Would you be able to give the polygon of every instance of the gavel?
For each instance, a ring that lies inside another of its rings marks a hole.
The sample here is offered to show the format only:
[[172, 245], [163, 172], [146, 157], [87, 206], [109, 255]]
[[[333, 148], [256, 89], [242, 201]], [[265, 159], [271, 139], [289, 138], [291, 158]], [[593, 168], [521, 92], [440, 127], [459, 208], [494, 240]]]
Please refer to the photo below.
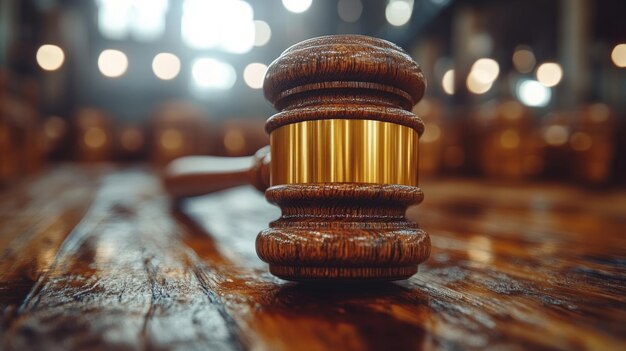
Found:
[[424, 129], [423, 121], [410, 111], [423, 96], [426, 84], [421, 68], [403, 49], [385, 40], [357, 35], [338, 35], [309, 39], [287, 49], [267, 69], [263, 87], [265, 96], [279, 112], [266, 121], [266, 131], [270, 137], [270, 145], [249, 158], [216, 158], [201, 156], [183, 158], [173, 161], [165, 171], [164, 182], [166, 190], [176, 199], [203, 194], [250, 182], [265, 193], [266, 200], [281, 207], [281, 216], [258, 234], [255, 248], [260, 258], [269, 264], [270, 273], [283, 279], [297, 281], [385, 281], [405, 279], [417, 273], [418, 265], [429, 257], [431, 244], [428, 234], [405, 217], [406, 207], [422, 202], [423, 194], [418, 185], [418, 140]]

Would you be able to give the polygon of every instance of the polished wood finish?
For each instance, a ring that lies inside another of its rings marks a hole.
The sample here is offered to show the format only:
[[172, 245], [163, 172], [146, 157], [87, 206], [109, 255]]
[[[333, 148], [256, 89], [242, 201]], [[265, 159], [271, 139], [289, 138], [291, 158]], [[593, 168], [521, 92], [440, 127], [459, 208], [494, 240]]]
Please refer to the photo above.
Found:
[[514, 187], [487, 182], [439, 179], [421, 183], [429, 192], [422, 205], [409, 209], [407, 217], [427, 227], [432, 237], [432, 258], [420, 265], [420, 273], [405, 281], [374, 285], [316, 285], [286, 282], [268, 274], [266, 265], [255, 256], [254, 236], [280, 213], [251, 187], [243, 187], [187, 200], [173, 213], [157, 175], [144, 167], [124, 168], [65, 165], [20, 182], [0, 193], [0, 350], [188, 350], [201, 349], [224, 350], [497, 350], [618, 350], [626, 348], [626, 236], [626, 192], [623, 188], [602, 192], [556, 184], [521, 185]]
[[314, 184], [293, 184], [273, 186], [266, 191], [266, 198], [281, 208], [282, 216], [271, 223], [270, 228], [261, 232], [255, 243], [260, 258], [270, 264], [270, 272], [279, 277], [290, 280], [345, 281], [377, 281], [405, 279], [417, 273], [417, 264], [426, 260], [430, 254], [430, 240], [426, 232], [420, 229], [417, 224], [406, 220], [405, 215], [407, 207], [421, 202], [424, 194], [416, 187], [397, 185], [378, 185], [362, 183], [318, 183]]
[[241, 185], [251, 184], [261, 191], [265, 191], [269, 187], [270, 181], [270, 160], [269, 147], [266, 146], [256, 152], [255, 156], [245, 157], [227, 157], [193, 156], [182, 157], [171, 162], [164, 171], [163, 178], [163, 184], [166, 191], [173, 199], [177, 200], [187, 197], [203, 195]]
[[[402, 169], [400, 162], [417, 165], [417, 141], [424, 128], [423, 122], [410, 111], [425, 93], [425, 79], [419, 66], [398, 46], [380, 39], [355, 35], [340, 35], [310, 39], [290, 47], [268, 67], [264, 83], [264, 95], [280, 111], [266, 121], [266, 130], [270, 134], [272, 159], [271, 186], [266, 192], [266, 199], [282, 208], [282, 216], [260, 233], [256, 241], [257, 254], [269, 264], [270, 272], [284, 279], [300, 281], [351, 281], [356, 282], [406, 279], [417, 272], [417, 265], [427, 259], [430, 253], [430, 241], [427, 234], [414, 223], [407, 221], [404, 214], [408, 206], [418, 204], [422, 198], [422, 192], [417, 186], [417, 169], [412, 169], [393, 179], [407, 179], [407, 183], [385, 182], [384, 172]], [[392, 137], [383, 133], [395, 127], [406, 129], [408, 137]], [[347, 123], [353, 120], [373, 120], [376, 125], [370, 129]], [[375, 155], [386, 150], [397, 150], [398, 146], [408, 152], [390, 152], [394, 155]], [[279, 177], [279, 173], [289, 173], [300, 172], [294, 177]], [[302, 129], [289, 133], [284, 129], [302, 125]], [[366, 169], [371, 160], [380, 160], [373, 169]], [[330, 121], [322, 125], [308, 125], [320, 120]], [[415, 158], [401, 158], [412, 154], [407, 150], [415, 150]], [[340, 127], [345, 127], [345, 132], [338, 132]]]

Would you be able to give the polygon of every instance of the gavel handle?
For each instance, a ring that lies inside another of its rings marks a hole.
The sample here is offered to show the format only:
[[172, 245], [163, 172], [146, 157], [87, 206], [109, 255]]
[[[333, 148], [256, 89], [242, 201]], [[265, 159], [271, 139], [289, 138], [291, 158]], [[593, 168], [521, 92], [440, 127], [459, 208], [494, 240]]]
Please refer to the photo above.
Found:
[[245, 157], [231, 157], [193, 156], [182, 157], [174, 160], [166, 167], [163, 178], [164, 187], [170, 196], [175, 199], [202, 195], [245, 184], [251, 184], [261, 191], [265, 191], [269, 185], [269, 168], [270, 160], [269, 145], [256, 152], [255, 156]]

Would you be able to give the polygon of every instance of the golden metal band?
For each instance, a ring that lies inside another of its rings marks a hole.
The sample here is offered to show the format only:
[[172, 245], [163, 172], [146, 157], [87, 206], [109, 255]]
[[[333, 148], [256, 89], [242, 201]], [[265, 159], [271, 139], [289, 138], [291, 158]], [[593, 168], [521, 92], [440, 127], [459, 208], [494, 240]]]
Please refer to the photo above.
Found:
[[418, 186], [418, 133], [411, 128], [397, 124], [372, 120], [350, 119], [329, 119], [308, 121], [285, 125], [273, 131], [270, 136], [271, 158], [271, 185], [331, 182], [351, 182]]

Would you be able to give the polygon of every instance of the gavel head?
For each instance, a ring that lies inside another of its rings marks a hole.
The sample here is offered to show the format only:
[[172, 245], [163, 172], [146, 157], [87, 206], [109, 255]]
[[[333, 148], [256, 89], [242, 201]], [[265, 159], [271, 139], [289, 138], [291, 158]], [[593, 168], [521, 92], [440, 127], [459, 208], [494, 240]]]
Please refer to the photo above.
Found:
[[418, 186], [418, 140], [423, 130], [423, 122], [410, 111], [424, 94], [425, 80], [421, 69], [401, 48], [384, 40], [364, 36], [344, 35], [314, 38], [292, 46], [269, 66], [264, 83], [264, 95], [280, 111], [267, 121], [266, 130], [270, 136], [271, 159], [270, 185], [265, 198], [281, 207], [282, 216], [259, 234], [256, 244], [258, 255], [269, 264], [272, 274], [290, 280], [366, 281], [406, 279], [417, 272], [417, 266], [430, 255], [430, 242], [427, 234], [405, 218], [406, 207], [421, 202], [423, 195]]

